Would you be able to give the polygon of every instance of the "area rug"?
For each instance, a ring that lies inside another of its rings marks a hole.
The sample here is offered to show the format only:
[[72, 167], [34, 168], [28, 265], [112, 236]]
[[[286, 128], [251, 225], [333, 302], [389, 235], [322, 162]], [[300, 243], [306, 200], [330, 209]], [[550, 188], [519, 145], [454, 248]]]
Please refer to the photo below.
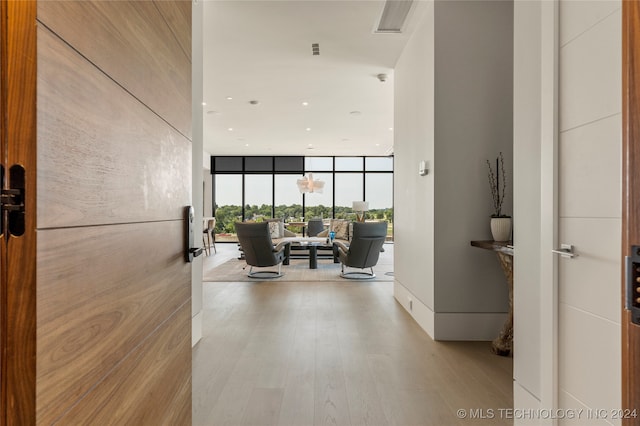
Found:
[[[309, 263], [308, 259], [292, 259], [289, 265], [282, 266], [282, 270], [283, 276], [279, 278], [269, 279], [269, 281], [311, 281], [315, 282], [332, 281], [348, 281], [340, 277], [341, 265], [338, 263], [333, 263], [333, 259], [318, 259], [318, 269], [309, 269]], [[207, 271], [203, 277], [203, 282], [251, 282], [260, 281], [260, 279], [250, 278], [247, 275], [249, 269], [244, 260], [235, 259], [231, 259], [218, 266]], [[373, 268], [377, 278], [361, 281], [393, 281], [393, 268], [391, 264], [380, 263]], [[254, 272], [262, 270], [277, 270], [277, 267], [269, 268], [254, 268]], [[353, 268], [346, 268], [346, 272], [359, 271], [359, 269]]]

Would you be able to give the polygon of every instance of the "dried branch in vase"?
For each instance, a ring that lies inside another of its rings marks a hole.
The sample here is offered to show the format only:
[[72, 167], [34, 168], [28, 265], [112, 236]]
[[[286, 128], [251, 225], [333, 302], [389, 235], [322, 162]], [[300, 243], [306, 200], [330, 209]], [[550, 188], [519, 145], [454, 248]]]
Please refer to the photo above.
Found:
[[492, 195], [494, 212], [490, 217], [510, 217], [510, 216], [502, 214], [502, 207], [506, 192], [506, 173], [504, 167], [504, 159], [501, 151], [498, 158], [496, 158], [495, 173], [489, 160], [487, 160], [488, 170], [488, 177]]

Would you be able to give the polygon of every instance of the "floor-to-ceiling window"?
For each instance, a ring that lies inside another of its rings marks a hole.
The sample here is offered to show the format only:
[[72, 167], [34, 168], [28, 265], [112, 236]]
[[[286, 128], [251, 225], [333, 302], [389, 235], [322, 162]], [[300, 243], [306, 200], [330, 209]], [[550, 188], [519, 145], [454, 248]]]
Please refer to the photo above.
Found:
[[333, 218], [333, 178], [332, 173], [327, 172], [325, 173], [312, 173], [312, 179], [324, 182], [323, 190], [320, 192], [316, 191], [304, 194], [304, 218], [307, 220], [313, 218]]
[[286, 221], [290, 221], [294, 218], [298, 218], [303, 216], [303, 194], [297, 190], [296, 181], [301, 178], [301, 175], [283, 174], [276, 174], [274, 177], [274, 217], [278, 218], [282, 218]]
[[[212, 158], [214, 214], [217, 219], [216, 230], [217, 241], [235, 241], [234, 222], [241, 220], [262, 220], [273, 217], [283, 218], [285, 222], [303, 222], [312, 218], [344, 218], [354, 220], [357, 214], [353, 209], [353, 202], [364, 201], [368, 202], [368, 209], [365, 213], [365, 220], [385, 220], [389, 222], [389, 240], [393, 234], [393, 157], [315, 157], [281, 156], [237, 157], [218, 156]], [[316, 183], [321, 182], [320, 189], [317, 184], [311, 192], [301, 192], [297, 183], [302, 179], [311, 179]]]
[[273, 189], [272, 175], [260, 174], [248, 174], [244, 176], [244, 220], [256, 220], [260, 218], [271, 218], [273, 214], [272, 208], [273, 202]]
[[306, 175], [311, 173], [312, 179], [324, 182], [324, 186], [321, 192], [305, 193], [304, 198], [304, 216], [307, 220], [313, 218], [333, 218], [333, 181], [334, 157], [305, 157], [304, 162]]
[[214, 184], [214, 192], [215, 196], [214, 201], [216, 222], [215, 233], [218, 241], [236, 241], [234, 223], [237, 221], [242, 221], [242, 207], [243, 175], [233, 175], [219, 174], [215, 177]]
[[384, 220], [389, 222], [388, 233], [390, 239], [393, 235], [393, 159], [390, 157], [365, 157], [365, 170], [364, 181], [366, 182], [365, 189], [365, 199], [369, 204], [369, 210], [366, 215], [369, 219]]

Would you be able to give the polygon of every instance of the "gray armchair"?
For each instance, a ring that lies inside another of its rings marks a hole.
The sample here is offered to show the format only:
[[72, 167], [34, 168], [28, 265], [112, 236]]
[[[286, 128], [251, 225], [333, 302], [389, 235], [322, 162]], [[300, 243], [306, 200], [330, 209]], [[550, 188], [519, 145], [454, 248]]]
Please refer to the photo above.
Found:
[[[247, 264], [251, 267], [248, 276], [251, 278], [277, 278], [282, 276], [281, 269], [282, 264], [289, 255], [289, 242], [284, 242], [280, 243], [274, 247], [267, 222], [251, 223], [236, 222], [235, 227], [239, 242]], [[253, 267], [266, 267], [278, 265], [278, 271], [261, 271], [253, 272]]]
[[[341, 264], [341, 277], [351, 279], [371, 279], [375, 277], [373, 270], [373, 266], [377, 264], [379, 256], [386, 238], [387, 230], [387, 222], [355, 222], [353, 225], [353, 236], [349, 245], [339, 242], [334, 243], [337, 256]], [[345, 266], [362, 269], [364, 271], [349, 272], [345, 272]], [[365, 272], [364, 268], [369, 268], [371, 272]]]
[[324, 227], [323, 220], [319, 218], [309, 219], [307, 226], [307, 236], [310, 237], [315, 237], [324, 230]]

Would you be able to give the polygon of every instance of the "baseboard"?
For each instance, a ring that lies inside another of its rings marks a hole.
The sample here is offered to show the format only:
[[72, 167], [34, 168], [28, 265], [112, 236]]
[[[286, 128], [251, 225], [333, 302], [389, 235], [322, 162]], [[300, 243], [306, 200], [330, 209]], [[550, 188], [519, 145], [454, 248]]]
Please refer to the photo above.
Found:
[[441, 313], [435, 312], [435, 340], [460, 341], [490, 341], [496, 338], [508, 316], [508, 313], [481, 313], [477, 312], [467, 313]]
[[434, 340], [434, 313], [432, 309], [423, 303], [405, 287], [396, 280], [394, 280], [394, 297], [414, 319], [423, 330]]
[[202, 337], [203, 312], [201, 311], [196, 314], [196, 315], [192, 317], [192, 348], [199, 342]]
[[394, 280], [394, 297], [414, 319], [423, 330], [434, 340], [453, 341], [491, 341], [497, 337], [507, 317], [508, 313], [437, 313], [423, 303], [410, 291], [396, 280]]

